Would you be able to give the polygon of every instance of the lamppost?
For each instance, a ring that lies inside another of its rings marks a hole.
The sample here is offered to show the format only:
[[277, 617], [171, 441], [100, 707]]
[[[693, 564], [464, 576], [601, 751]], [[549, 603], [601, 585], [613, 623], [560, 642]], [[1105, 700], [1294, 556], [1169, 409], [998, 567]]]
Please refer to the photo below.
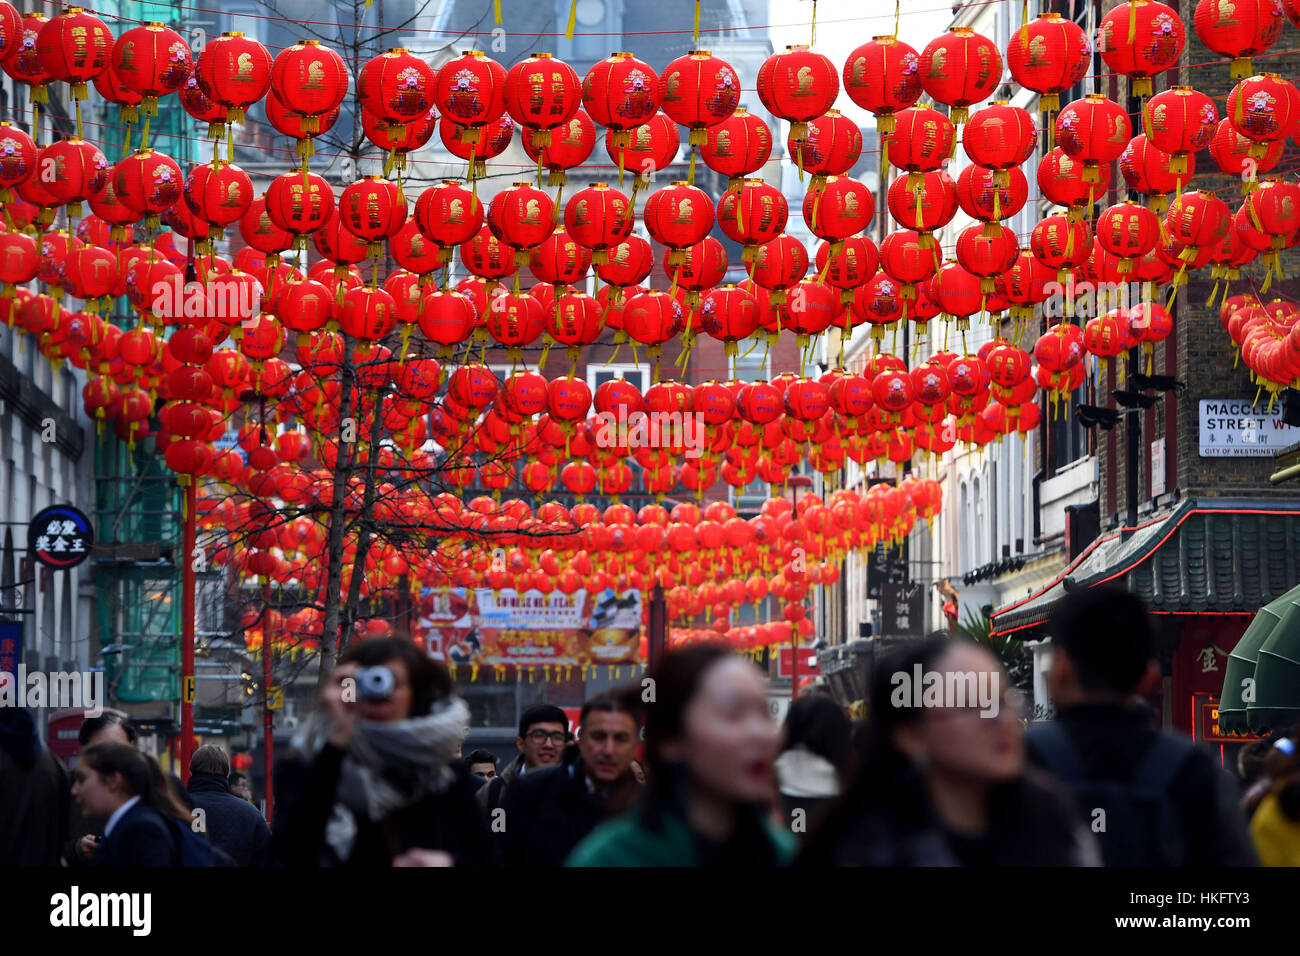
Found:
[[[798, 626], [799, 622], [791, 622], [792, 630], [792, 672], [791, 701], [796, 700], [798, 693], [799, 667], [799, 646], [801, 637]], [[786, 483], [793, 491], [793, 508], [794, 520], [800, 517], [798, 508], [799, 490], [813, 487], [812, 477], [800, 474], [794, 474], [789, 477]]]

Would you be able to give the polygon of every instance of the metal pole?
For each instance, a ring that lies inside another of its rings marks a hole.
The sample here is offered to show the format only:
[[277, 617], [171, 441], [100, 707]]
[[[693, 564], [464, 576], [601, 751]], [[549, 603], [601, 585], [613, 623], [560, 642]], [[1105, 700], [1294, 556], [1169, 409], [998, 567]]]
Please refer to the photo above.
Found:
[[180, 751], [182, 780], [187, 782], [190, 774], [190, 759], [194, 750], [195, 642], [195, 569], [197, 490], [197, 476], [190, 475], [184, 490], [183, 506], [182, 599], [182, 670], [181, 741]]
[[[264, 776], [265, 811], [267, 826], [272, 825], [273, 805], [273, 713], [271, 707], [272, 682], [273, 678], [271, 649], [272, 637], [266, 626], [266, 616], [264, 613], [263, 624], [263, 633], [261, 649], [263, 662], [263, 694]], [[269, 581], [264, 577], [263, 590], [264, 605], [269, 613], [270, 605], [270, 590]]]
[[[801, 621], [794, 621], [790, 624], [792, 628], [792, 672], [791, 703], [797, 698], [798, 690], [799, 654], [800, 631], [798, 626]], [[798, 520], [799, 516], [798, 508], [799, 490], [800, 485], [795, 485], [793, 499], [794, 506], [793, 510], [794, 520]], [[805, 551], [804, 560], [806, 573], [807, 556]]]
[[666, 648], [666, 629], [667, 619], [665, 595], [661, 584], [656, 583], [651, 592], [651, 601], [649, 611], [649, 632], [647, 644], [648, 670], [653, 672], [661, 661]]

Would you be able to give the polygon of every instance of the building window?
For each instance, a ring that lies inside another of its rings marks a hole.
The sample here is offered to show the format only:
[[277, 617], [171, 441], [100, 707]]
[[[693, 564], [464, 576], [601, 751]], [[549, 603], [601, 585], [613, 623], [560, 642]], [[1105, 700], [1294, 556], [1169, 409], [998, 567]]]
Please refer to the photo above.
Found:
[[644, 394], [650, 383], [650, 373], [649, 366], [629, 364], [589, 365], [587, 369], [587, 382], [594, 395], [597, 388], [606, 382], [616, 379], [623, 379], [629, 381]]
[[1088, 454], [1086, 432], [1078, 420], [1077, 410], [1084, 398], [1083, 387], [1070, 394], [1067, 400], [1057, 402], [1054, 411], [1050, 400], [1045, 400], [1044, 411], [1044, 428], [1047, 444], [1047, 469], [1049, 477]]

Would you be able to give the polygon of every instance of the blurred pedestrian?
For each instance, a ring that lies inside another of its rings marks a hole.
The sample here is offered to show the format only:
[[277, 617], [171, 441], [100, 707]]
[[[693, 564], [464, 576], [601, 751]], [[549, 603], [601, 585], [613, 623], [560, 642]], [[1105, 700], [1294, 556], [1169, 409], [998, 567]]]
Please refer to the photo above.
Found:
[[1217, 759], [1182, 735], [1151, 728], [1133, 699], [1159, 679], [1150, 617], [1140, 599], [1122, 588], [1106, 587], [1068, 593], [1048, 624], [1053, 653], [1048, 682], [1057, 717], [1053, 722], [1035, 727], [1028, 738], [1032, 760], [1059, 777], [1070, 789], [1085, 821], [1097, 832], [1107, 866], [1249, 866], [1256, 862], [1236, 787]]
[[772, 819], [776, 796], [774, 768], [780, 736], [770, 717], [763, 680], [754, 665], [718, 644], [698, 644], [668, 654], [650, 676], [653, 699], [647, 703], [645, 728], [648, 786], [630, 812], [597, 827], [570, 855], [567, 866], [721, 866], [750, 868], [789, 864], [794, 852], [794, 836]]
[[[869, 735], [862, 768], [842, 799], [830, 811], [823, 825], [810, 835], [798, 864], [807, 866], [1070, 866], [1098, 864], [1099, 852], [1061, 785], [1026, 765], [1017, 694], [993, 654], [968, 641], [933, 636], [898, 647], [877, 663], [871, 685]], [[943, 693], [910, 693], [916, 681]]]
[[476, 749], [471, 752], [466, 760], [469, 772], [485, 781], [489, 781], [496, 778], [498, 761], [495, 755], [485, 749]]
[[[99, 716], [84, 718], [78, 733], [78, 741], [82, 751], [98, 743], [113, 742], [135, 745], [136, 733], [128, 715], [121, 711], [105, 709]], [[77, 802], [72, 800], [69, 815], [69, 832], [64, 847], [64, 862], [71, 867], [88, 865], [93, 857], [96, 843], [103, 834], [103, 821], [90, 820], [84, 817]]]
[[483, 865], [490, 859], [486, 835], [474, 803], [467, 774], [452, 757], [462, 738], [468, 714], [445, 667], [432, 661], [409, 640], [391, 636], [352, 643], [331, 675], [316, 715], [277, 768], [273, 849], [281, 861], [294, 865], [424, 866]]
[[251, 803], [253, 802], [253, 796], [247, 775], [237, 772], [231, 774], [229, 780], [230, 792], [241, 799]]
[[619, 691], [609, 691], [595, 695], [582, 707], [576, 758], [558, 767], [544, 767], [519, 778], [510, 789], [505, 803], [504, 860], [508, 866], [539, 867], [559, 867], [578, 843], [607, 818], [624, 811], [639, 787], [631, 767], [638, 743], [641, 725], [640, 686]]
[[516, 743], [518, 753], [497, 777], [479, 790], [476, 796], [485, 818], [491, 822], [494, 811], [503, 807], [508, 789], [521, 775], [541, 767], [560, 765], [569, 735], [567, 716], [563, 710], [551, 704], [537, 704], [525, 710], [520, 721]]
[[[843, 776], [850, 748], [850, 721], [838, 704], [828, 696], [814, 693], [799, 697], [790, 704], [783, 731], [783, 749], [775, 764], [785, 821], [796, 821], [798, 812], [802, 811], [801, 823], [815, 821], [826, 807], [841, 793]], [[804, 826], [798, 826], [795, 833], [807, 832]]]
[[230, 856], [236, 866], [268, 866], [273, 863], [270, 848], [271, 835], [264, 818], [248, 801], [233, 794], [229, 785], [230, 758], [222, 748], [209, 744], [197, 749], [191, 757], [189, 779], [187, 785], [193, 804], [194, 819], [202, 822], [202, 828], [211, 843]]
[[[1267, 794], [1261, 799], [1250, 821], [1249, 828], [1260, 863], [1265, 866], [1284, 867], [1300, 867], [1300, 770], [1293, 761], [1289, 770], [1281, 774]], [[1293, 738], [1285, 737], [1278, 741], [1280, 752], [1294, 759], [1297, 747]]]
[[81, 754], [74, 776], [72, 795], [87, 818], [104, 821], [104, 836], [98, 840], [90, 865], [98, 867], [212, 866], [214, 857], [210, 844], [191, 829], [191, 813], [178, 801], [156, 760], [125, 743], [109, 742], [94, 744]]
[[1261, 802], [1273, 789], [1279, 779], [1300, 766], [1300, 759], [1297, 755], [1294, 740], [1283, 733], [1273, 737], [1252, 741], [1243, 746], [1237, 760], [1238, 771], [1244, 791], [1240, 803], [1242, 810], [1248, 818], [1253, 815]]
[[58, 866], [68, 825], [70, 796], [67, 773], [52, 752], [41, 743], [34, 719], [25, 708], [0, 706], [0, 867], [33, 866]]

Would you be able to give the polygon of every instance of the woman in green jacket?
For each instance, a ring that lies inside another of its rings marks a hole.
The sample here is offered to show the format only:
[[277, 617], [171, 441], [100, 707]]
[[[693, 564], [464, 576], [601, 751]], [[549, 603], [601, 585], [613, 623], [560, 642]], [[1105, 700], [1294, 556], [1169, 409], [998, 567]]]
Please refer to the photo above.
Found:
[[793, 835], [772, 818], [775, 790], [774, 763], [779, 747], [779, 733], [769, 713], [763, 682], [753, 665], [716, 644], [702, 644], [669, 654], [651, 676], [654, 698], [647, 706], [645, 735], [650, 784], [641, 802], [627, 814], [598, 827], [569, 855], [567, 866], [745, 866], [789, 866], [796, 846]]

